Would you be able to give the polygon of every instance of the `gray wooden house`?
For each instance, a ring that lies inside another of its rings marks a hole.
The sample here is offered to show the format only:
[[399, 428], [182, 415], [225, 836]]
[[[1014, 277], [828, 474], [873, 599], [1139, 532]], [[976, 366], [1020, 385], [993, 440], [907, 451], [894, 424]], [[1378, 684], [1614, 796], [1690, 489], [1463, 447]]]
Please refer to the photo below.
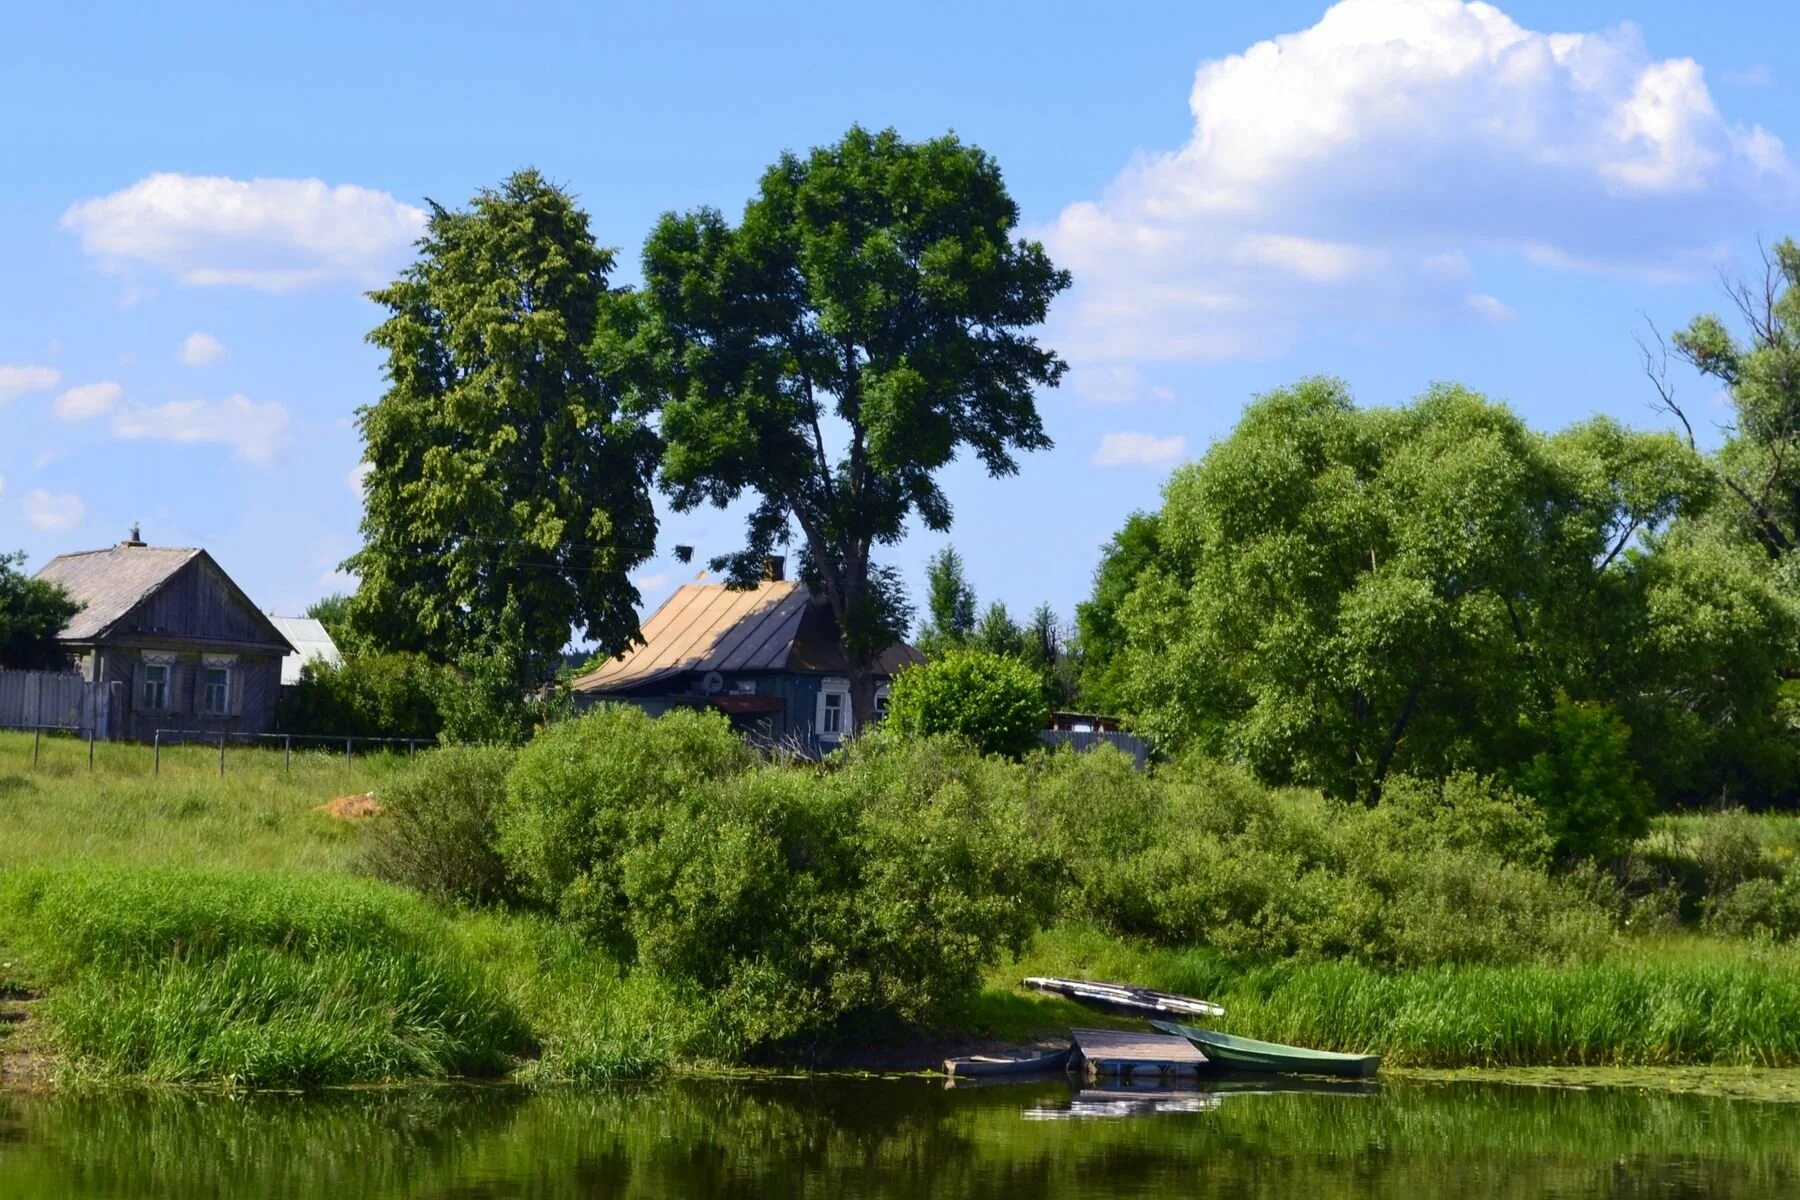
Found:
[[[643, 643], [572, 682], [578, 705], [607, 700], [631, 702], [656, 715], [676, 706], [708, 707], [725, 713], [735, 726], [756, 740], [814, 754], [832, 749], [852, 728], [846, 655], [830, 605], [799, 582], [775, 579], [746, 590], [703, 581], [705, 577], [680, 587], [642, 626]], [[923, 659], [914, 648], [900, 643], [881, 655], [876, 707], [885, 706], [887, 683], [896, 672]]]
[[107, 549], [67, 554], [51, 560], [37, 576], [61, 584], [83, 607], [58, 637], [83, 677], [94, 685], [123, 684], [124, 706], [110, 721], [116, 737], [148, 741], [158, 729], [209, 733], [256, 734], [273, 728], [283, 657], [295, 652], [291, 644], [203, 549], [148, 546], [134, 537]]

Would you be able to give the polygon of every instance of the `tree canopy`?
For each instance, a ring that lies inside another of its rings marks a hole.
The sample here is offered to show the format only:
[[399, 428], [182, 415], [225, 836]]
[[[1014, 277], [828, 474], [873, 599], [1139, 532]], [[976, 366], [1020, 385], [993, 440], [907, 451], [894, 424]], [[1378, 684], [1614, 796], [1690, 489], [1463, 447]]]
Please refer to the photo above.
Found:
[[976, 624], [976, 594], [966, 576], [962, 558], [953, 546], [947, 546], [931, 557], [927, 565], [927, 581], [926, 620], [915, 640], [919, 649], [929, 657], [949, 649], [965, 645], [973, 634]]
[[1510, 772], [1547, 750], [1557, 697], [1617, 707], [1639, 760], [1663, 789], [1691, 786], [1694, 766], [1765, 718], [1776, 682], [1771, 658], [1793, 641], [1793, 612], [1743, 560], [1676, 528], [1705, 512], [1716, 492], [1707, 465], [1674, 434], [1632, 432], [1607, 419], [1590, 420], [1551, 437], [1532, 432], [1507, 409], [1459, 387], [1439, 386], [1406, 407], [1358, 409], [1337, 380], [1315, 379], [1255, 399], [1233, 434], [1169, 481], [1153, 550], [1117, 606], [1120, 694], [1140, 730], [1165, 749], [1192, 747], [1247, 762], [1268, 780], [1302, 783], [1373, 802], [1390, 773]]
[[854, 718], [859, 727], [873, 712], [872, 658], [896, 637], [872, 555], [901, 538], [910, 515], [935, 532], [949, 528], [953, 511], [936, 473], [966, 448], [995, 476], [1016, 472], [1017, 454], [1049, 447], [1034, 400], [1035, 389], [1056, 385], [1065, 365], [1031, 334], [1070, 277], [1053, 266], [1041, 245], [1015, 236], [1019, 213], [991, 156], [950, 136], [910, 143], [895, 133], [852, 128], [842, 140], [802, 156], [786, 153], [766, 173], [737, 225], [710, 208], [663, 216], [644, 246], [644, 289], [594, 343], [601, 372], [633, 373], [639, 411], [660, 411], [663, 482], [679, 511], [754, 497], [742, 550], [714, 563], [745, 584], [759, 577], [765, 555], [797, 534], [852, 651], [850, 682]]
[[476, 196], [467, 211], [433, 205], [416, 261], [391, 285], [371, 295], [390, 315], [368, 338], [386, 352], [387, 390], [377, 403], [358, 410], [366, 458], [364, 545], [345, 565], [360, 576], [352, 620], [382, 648], [423, 651], [442, 661], [474, 661], [520, 690], [550, 679], [573, 629], [614, 652], [636, 635], [638, 594], [627, 574], [652, 554], [656, 523], [649, 492], [657, 455], [657, 438], [640, 416], [622, 412], [618, 389], [588, 355], [607, 298], [613, 253], [595, 244], [586, 216], [567, 193], [529, 169]]
[[26, 560], [25, 552], [0, 554], [0, 667], [30, 670], [54, 669], [63, 665], [67, 656], [56, 640], [58, 634], [82, 608], [59, 584], [29, 577], [21, 569]]

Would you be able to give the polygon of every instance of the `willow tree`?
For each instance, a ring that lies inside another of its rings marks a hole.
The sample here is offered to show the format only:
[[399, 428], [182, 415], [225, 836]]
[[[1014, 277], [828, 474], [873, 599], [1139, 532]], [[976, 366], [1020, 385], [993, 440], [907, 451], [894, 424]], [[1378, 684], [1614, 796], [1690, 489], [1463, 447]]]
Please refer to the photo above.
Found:
[[463, 212], [433, 205], [416, 261], [391, 285], [371, 295], [389, 314], [368, 339], [385, 351], [388, 388], [377, 403], [358, 410], [365, 447], [363, 546], [345, 565], [361, 577], [351, 608], [353, 621], [387, 648], [424, 651], [441, 660], [482, 663], [485, 674], [521, 689], [549, 679], [574, 629], [611, 651], [624, 647], [636, 632], [638, 595], [627, 574], [652, 554], [656, 522], [650, 496], [657, 451], [654, 433], [640, 418], [622, 412], [618, 392], [587, 355], [608, 292], [613, 253], [597, 245], [584, 214], [567, 193], [528, 169], [477, 195]]
[[798, 538], [806, 573], [824, 594], [846, 640], [853, 719], [860, 726], [874, 711], [874, 660], [899, 635], [893, 576], [872, 560], [877, 548], [899, 541], [910, 516], [935, 532], [949, 529], [953, 512], [936, 474], [966, 448], [996, 477], [1017, 472], [1017, 453], [1049, 448], [1033, 392], [1056, 384], [1066, 368], [1031, 332], [1069, 281], [1037, 243], [1016, 236], [1018, 213], [992, 157], [950, 135], [918, 143], [853, 127], [840, 142], [774, 163], [735, 226], [712, 208], [664, 216], [646, 242], [643, 292], [595, 344], [604, 370], [637, 370], [643, 409], [660, 411], [663, 481], [678, 511], [751, 499], [743, 549], [713, 560], [734, 582], [752, 582], [769, 552]]

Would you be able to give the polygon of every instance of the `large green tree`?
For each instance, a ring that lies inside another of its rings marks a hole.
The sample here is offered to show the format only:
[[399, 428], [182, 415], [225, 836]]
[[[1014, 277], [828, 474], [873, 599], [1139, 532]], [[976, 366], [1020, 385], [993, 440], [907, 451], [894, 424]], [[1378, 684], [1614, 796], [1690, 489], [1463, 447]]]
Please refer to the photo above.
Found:
[[1117, 712], [1123, 702], [1122, 655], [1127, 638], [1118, 618], [1121, 605], [1137, 584], [1140, 573], [1155, 563], [1160, 552], [1160, 518], [1154, 513], [1135, 512], [1128, 517], [1123, 527], [1107, 543], [1095, 573], [1091, 597], [1076, 606], [1076, 626], [1080, 649], [1079, 689], [1083, 706], [1104, 713]]
[[966, 645], [974, 631], [976, 623], [976, 594], [966, 575], [962, 558], [953, 546], [947, 546], [931, 557], [927, 565], [926, 620], [916, 639], [917, 647], [929, 657]]
[[26, 560], [25, 552], [0, 554], [0, 667], [31, 670], [55, 669], [63, 665], [67, 656], [56, 640], [58, 634], [81, 609], [82, 605], [71, 597], [60, 585], [28, 576], [20, 569]]
[[1017, 237], [1018, 211], [991, 156], [950, 136], [910, 143], [895, 133], [852, 128], [842, 140], [802, 156], [787, 153], [769, 169], [736, 226], [712, 208], [664, 216], [646, 242], [642, 296], [595, 343], [602, 369], [636, 369], [642, 407], [659, 410], [666, 448], [661, 477], [679, 511], [753, 497], [742, 551], [713, 560], [737, 582], [752, 582], [770, 550], [796, 536], [846, 638], [854, 722], [863, 725], [873, 713], [875, 656], [896, 636], [872, 555], [900, 538], [911, 515], [934, 532], [949, 528], [953, 512], [936, 474], [966, 448], [995, 476], [1015, 473], [1018, 453], [1049, 447], [1034, 400], [1034, 390], [1058, 383], [1065, 365], [1031, 334], [1068, 280], [1037, 243]]
[[1701, 719], [1730, 720], [1744, 700], [1729, 687], [1748, 641], [1786, 638], [1785, 614], [1765, 590], [1715, 559], [1646, 554], [1680, 514], [1702, 511], [1714, 491], [1704, 463], [1673, 435], [1636, 433], [1601, 419], [1549, 437], [1532, 432], [1509, 411], [1459, 387], [1440, 387], [1401, 409], [1358, 409], [1337, 381], [1316, 379], [1253, 401], [1233, 434], [1171, 479], [1160, 518], [1159, 549], [1117, 611], [1123, 633], [1122, 694], [1140, 729], [1166, 749], [1192, 746], [1250, 763], [1264, 777], [1374, 802], [1392, 772], [1508, 771], [1544, 751], [1547, 720], [1559, 698], [1632, 705], [1626, 723], [1670, 699], [1652, 687], [1657, 658], [1680, 657]]
[[657, 455], [656, 435], [640, 417], [622, 412], [618, 390], [587, 354], [608, 296], [613, 253], [596, 244], [586, 217], [566, 191], [525, 169], [459, 211], [433, 205], [417, 259], [393, 284], [371, 295], [390, 315], [369, 337], [386, 352], [387, 391], [376, 404], [358, 410], [366, 458], [364, 545], [345, 565], [360, 576], [352, 621], [379, 645], [479, 666], [478, 674], [521, 690], [550, 679], [573, 629], [610, 651], [620, 649], [636, 634], [638, 595], [627, 574], [652, 554], [656, 522], [649, 491]]

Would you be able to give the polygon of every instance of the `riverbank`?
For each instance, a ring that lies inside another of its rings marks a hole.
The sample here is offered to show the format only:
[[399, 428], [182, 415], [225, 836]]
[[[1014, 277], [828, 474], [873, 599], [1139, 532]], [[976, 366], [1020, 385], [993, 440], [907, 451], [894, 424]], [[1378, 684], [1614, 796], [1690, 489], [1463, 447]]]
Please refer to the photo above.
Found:
[[[33, 771], [15, 734], [0, 738], [0, 964], [0, 1006], [26, 1012], [24, 1021], [0, 1020], [0, 1076], [7, 1084], [109, 1080], [281, 1087], [472, 1076], [532, 1083], [589, 1083], [741, 1066], [746, 1059], [723, 1034], [717, 998], [694, 986], [623, 966], [566, 923], [527, 909], [446, 907], [359, 874], [368, 807], [331, 802], [382, 790], [406, 763], [305, 755], [284, 771], [278, 755], [242, 754], [222, 780], [204, 752], [172, 752], [154, 777], [141, 747], [107, 747], [90, 777], [83, 747], [50, 745]], [[747, 1060], [758, 1066], [885, 1071], [929, 1070], [949, 1055], [1054, 1044], [1073, 1025], [1105, 1022], [1090, 1011], [1015, 987], [1023, 973], [1122, 978], [1222, 1002], [1227, 1031], [1332, 1049], [1383, 1053], [1391, 1069], [1525, 1068], [1686, 1070], [1800, 1067], [1800, 953], [1788, 946], [1664, 927], [1584, 939], [1581, 954], [1533, 961], [1402, 966], [1234, 955], [1153, 944], [1067, 917], [1036, 934], [1022, 957], [995, 962], [972, 998], [928, 1026], [849, 1022], [833, 1037], [757, 1049]], [[1655, 832], [1663, 845], [1699, 836], [1690, 817]], [[1792, 835], [1792, 823], [1770, 825], [1770, 839]]]

